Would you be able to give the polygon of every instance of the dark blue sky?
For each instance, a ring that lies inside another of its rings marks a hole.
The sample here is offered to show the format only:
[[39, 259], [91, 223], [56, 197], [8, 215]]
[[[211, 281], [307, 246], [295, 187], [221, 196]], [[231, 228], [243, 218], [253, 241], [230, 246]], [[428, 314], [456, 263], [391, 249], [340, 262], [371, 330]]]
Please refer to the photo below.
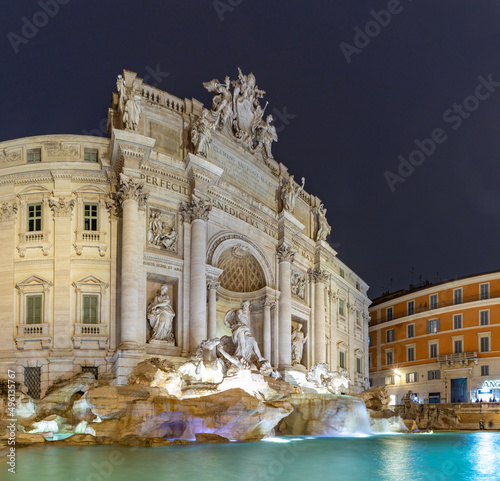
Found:
[[[99, 132], [101, 119], [105, 118], [117, 75], [125, 68], [135, 71], [149, 82], [181, 98], [197, 98], [209, 106], [211, 96], [204, 89], [201, 82], [228, 75], [234, 80], [238, 66], [255, 74], [259, 88], [267, 90], [268, 112], [274, 113], [280, 137], [272, 152], [298, 178], [306, 176], [306, 189], [324, 199], [332, 229], [332, 240], [341, 258], [371, 285], [371, 298], [390, 288], [408, 287], [414, 267], [414, 279], [444, 280], [499, 268], [498, 251], [500, 232], [499, 154], [500, 150], [500, 0], [365, 0], [305, 1], [223, 0], [211, 1], [59, 0], [57, 13], [51, 18], [43, 15], [40, 1], [11, 0], [4, 2], [0, 19], [1, 102], [0, 141], [39, 134]], [[417, 140], [428, 139], [437, 128], [442, 132], [432, 154], [412, 154], [416, 167], [408, 164], [391, 191], [386, 172], [398, 175], [399, 155], [408, 160]], [[358, 48], [354, 52], [355, 27], [363, 31], [367, 24], [372, 38], [358, 36]], [[377, 25], [371, 12], [389, 9], [400, 13], [382, 14]], [[39, 23], [38, 32], [24, 28], [26, 21]], [[276, 110], [291, 115], [285, 122], [279, 120]], [[480, 75], [490, 87], [478, 87]]]

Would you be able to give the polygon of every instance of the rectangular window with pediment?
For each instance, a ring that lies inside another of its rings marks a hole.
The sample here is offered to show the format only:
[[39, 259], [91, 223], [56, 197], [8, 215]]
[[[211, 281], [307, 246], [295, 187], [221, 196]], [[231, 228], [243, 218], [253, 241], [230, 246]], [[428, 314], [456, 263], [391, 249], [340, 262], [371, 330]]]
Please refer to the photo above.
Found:
[[99, 307], [99, 295], [82, 295], [82, 323], [87, 324], [95, 324], [99, 323], [98, 317]]
[[347, 368], [346, 367], [345, 356], [345, 352], [343, 351], [339, 351], [339, 367], [343, 369]]
[[339, 299], [339, 315], [341, 316], [345, 316], [345, 310], [344, 305], [345, 303], [343, 299]]
[[83, 215], [84, 225], [83, 229], [86, 231], [98, 231], [98, 216], [99, 204], [95, 203], [84, 203], [84, 210]]
[[26, 324], [42, 324], [42, 295], [26, 295]]
[[27, 232], [36, 232], [42, 230], [42, 203], [36, 203], [34, 204], [28, 204], [27, 209]]

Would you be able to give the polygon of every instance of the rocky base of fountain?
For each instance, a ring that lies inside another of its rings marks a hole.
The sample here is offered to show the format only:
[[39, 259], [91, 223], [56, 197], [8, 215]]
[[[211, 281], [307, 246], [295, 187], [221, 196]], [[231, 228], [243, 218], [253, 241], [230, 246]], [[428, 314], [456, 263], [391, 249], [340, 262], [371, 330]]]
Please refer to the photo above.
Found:
[[[226, 376], [218, 383], [194, 380], [165, 360], [149, 359], [138, 364], [131, 375], [127, 386], [115, 386], [105, 381], [96, 381], [91, 373], [82, 373], [53, 387], [44, 399], [36, 402], [25, 394], [19, 393], [16, 406], [17, 429], [16, 440], [17, 445], [30, 445], [48, 442], [60, 444], [118, 444], [152, 446], [196, 442], [226, 442], [230, 440], [249, 441], [275, 435], [339, 435], [371, 432], [370, 421], [362, 399], [331, 394], [333, 376], [318, 376], [325, 366], [314, 367], [306, 378], [299, 372], [291, 374], [292, 383], [265, 375], [255, 370], [241, 369], [232, 375]], [[7, 420], [0, 418], [6, 432]], [[5, 434], [3, 443], [9, 438]]]

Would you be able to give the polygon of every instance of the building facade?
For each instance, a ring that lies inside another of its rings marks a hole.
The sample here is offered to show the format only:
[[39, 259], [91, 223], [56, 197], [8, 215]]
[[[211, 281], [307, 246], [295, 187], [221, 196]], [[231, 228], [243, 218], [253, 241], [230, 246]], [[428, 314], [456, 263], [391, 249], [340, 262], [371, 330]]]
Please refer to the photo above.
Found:
[[453, 281], [388, 294], [375, 300], [370, 308], [369, 350], [370, 384], [386, 387], [393, 403], [397, 403], [411, 390], [420, 403], [467, 402], [500, 398], [500, 336], [500, 271], [461, 278]]
[[1, 265], [0, 290], [0, 374], [5, 378], [9, 369], [15, 370], [17, 379], [27, 385], [33, 397], [41, 397], [53, 382], [84, 370], [125, 383], [134, 365], [145, 357], [164, 356], [178, 363], [184, 362], [203, 340], [231, 334], [228, 313], [247, 305], [249, 327], [264, 357], [280, 370], [323, 363], [349, 377], [353, 393], [363, 390], [368, 383], [368, 285], [337, 258], [336, 251], [325, 241], [331, 230], [321, 200], [304, 190], [304, 178], [299, 185], [284, 165], [272, 158], [271, 145], [277, 138], [270, 115], [264, 121], [259, 99], [263, 95], [251, 73], [224, 85], [215, 80], [203, 85], [215, 95], [210, 110], [195, 99], [181, 99], [146, 84], [133, 72], [125, 71], [119, 78], [107, 119], [111, 139], [76, 135], [51, 135], [7, 141], [0, 144]]

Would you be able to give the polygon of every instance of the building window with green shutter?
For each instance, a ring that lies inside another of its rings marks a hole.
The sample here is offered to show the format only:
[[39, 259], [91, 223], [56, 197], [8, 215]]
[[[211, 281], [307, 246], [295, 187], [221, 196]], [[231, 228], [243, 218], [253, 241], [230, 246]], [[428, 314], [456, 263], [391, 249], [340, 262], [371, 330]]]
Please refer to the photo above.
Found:
[[98, 204], [94, 203], [84, 203], [84, 225], [83, 229], [86, 231], [98, 231]]
[[26, 324], [42, 324], [42, 295], [30, 295], [26, 297]]
[[356, 361], [357, 373], [360, 374], [361, 374], [362, 370], [361, 371], [362, 366], [362, 362], [361, 358], [357, 357]]
[[345, 352], [341, 351], [339, 351], [339, 366], [341, 369], [345, 369], [346, 368], [345, 359]]
[[339, 299], [339, 304], [338, 308], [339, 310], [339, 314], [340, 316], [344, 316], [345, 315], [344, 310], [344, 301], [343, 299]]
[[31, 232], [42, 231], [42, 203], [37, 203], [35, 204], [28, 204], [27, 209], [27, 231]]
[[98, 151], [97, 149], [89, 148], [84, 148], [84, 161], [89, 162], [94, 162], [94, 163], [98, 162]]
[[98, 324], [98, 313], [99, 295], [83, 295], [83, 308], [82, 323], [87, 324]]

